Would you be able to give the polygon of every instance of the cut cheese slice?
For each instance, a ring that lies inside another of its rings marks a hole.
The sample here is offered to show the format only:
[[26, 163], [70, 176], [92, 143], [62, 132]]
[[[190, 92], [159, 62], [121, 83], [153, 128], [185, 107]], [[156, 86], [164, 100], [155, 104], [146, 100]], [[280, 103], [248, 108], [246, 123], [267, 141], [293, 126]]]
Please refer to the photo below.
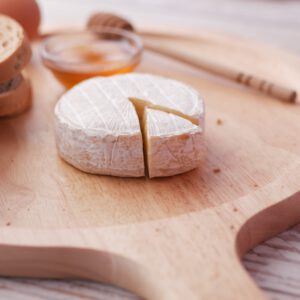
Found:
[[[132, 73], [133, 74], [120, 75], [109, 77], [98, 77], [82, 82], [66, 93], [58, 102], [55, 108], [55, 122], [57, 146], [60, 156], [68, 162], [79, 169], [89, 173], [110, 175], [135, 177], [144, 176], [145, 172], [143, 149], [143, 139], [137, 112], [142, 120], [143, 110], [148, 106], [176, 113], [197, 124], [203, 123], [204, 111], [202, 100], [196, 91], [180, 82], [153, 75]], [[193, 125], [190, 121], [182, 120], [200, 129], [199, 125]]]
[[21, 25], [11, 18], [4, 15], [0, 15], [0, 66], [1, 70], [0, 75], [0, 82], [8, 81], [16, 77], [21, 71], [28, 63], [31, 57], [31, 50], [29, 41]]
[[202, 159], [203, 151], [203, 130], [189, 121], [173, 114], [147, 108], [144, 115], [144, 128], [143, 128], [147, 158], [148, 173], [150, 178], [157, 177], [170, 176], [183, 173], [193, 169], [197, 167]]
[[130, 177], [137, 177], [144, 176], [143, 142], [138, 118], [133, 104], [124, 97], [108, 97], [107, 90], [103, 88], [99, 80], [91, 80], [77, 86], [72, 89], [63, 96], [56, 106], [55, 110], [56, 120], [56, 134], [58, 150], [61, 156], [72, 165], [88, 173]]

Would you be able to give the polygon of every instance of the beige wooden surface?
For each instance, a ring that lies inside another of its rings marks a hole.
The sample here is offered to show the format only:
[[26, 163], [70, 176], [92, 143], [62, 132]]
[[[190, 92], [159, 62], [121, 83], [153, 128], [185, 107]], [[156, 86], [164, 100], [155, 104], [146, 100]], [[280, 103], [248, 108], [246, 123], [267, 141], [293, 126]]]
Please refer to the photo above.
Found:
[[[198, 22], [203, 26], [218, 28], [224, 30], [245, 32], [245, 28], [249, 27], [246, 33], [251, 36], [255, 33], [262, 39], [268, 39], [287, 47], [299, 52], [299, 37], [297, 12], [299, 14], [299, 6], [295, 1], [275, 2], [256, 2], [254, 7], [252, 1], [227, 1], [226, 6], [220, 1], [214, 1], [209, 4], [203, 4], [193, 1], [188, 8], [179, 9], [177, 0], [173, 6], [171, 20], [183, 18], [181, 14], [189, 14], [188, 23]], [[300, 234], [295, 229], [257, 248], [246, 257], [245, 264], [258, 280], [259, 284], [272, 293], [278, 299], [296, 299], [300, 289], [297, 290], [297, 255], [297, 238]], [[44, 282], [24, 280], [5, 280], [1, 281], [0, 297], [4, 299], [69, 299], [83, 299], [127, 299], [128, 295], [120, 292], [113, 292], [110, 288], [91, 283], [73, 282], [66, 284], [49, 281]], [[125, 11], [133, 7], [133, 13], [142, 19], [145, 15], [150, 18], [150, 9], [141, 9], [149, 6], [146, 2], [126, 1]], [[161, 1], [157, 1], [156, 6], [152, 8], [154, 12], [169, 11], [169, 1], [160, 9]], [[62, 1], [48, 0], [49, 7], [57, 6]], [[76, 12], [76, 2], [80, 5], [81, 1], [73, 1], [74, 7], [72, 13]], [[120, 11], [125, 4], [120, 4]], [[288, 275], [286, 270], [292, 270]], [[111, 1], [112, 5], [118, 1]], [[261, 9], [254, 9], [257, 5]], [[262, 19], [265, 14], [267, 20]], [[132, 5], [139, 2], [139, 5]], [[104, 292], [98, 293], [101, 289]], [[108, 6], [107, 2], [104, 6]], [[49, 23], [51, 19], [49, 15]]]

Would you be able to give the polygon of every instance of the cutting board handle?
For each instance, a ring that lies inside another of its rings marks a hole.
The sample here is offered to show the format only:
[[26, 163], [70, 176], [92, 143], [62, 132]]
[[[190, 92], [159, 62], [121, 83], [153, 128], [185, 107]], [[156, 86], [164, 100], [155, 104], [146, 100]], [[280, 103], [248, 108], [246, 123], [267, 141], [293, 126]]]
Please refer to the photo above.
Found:
[[[203, 285], [197, 278], [197, 273], [194, 274], [194, 283], [198, 282], [199, 294], [195, 294], [195, 290], [191, 290], [182, 277], [183, 274], [177, 274], [175, 281], [173, 275], [167, 279], [163, 279], [153, 273], [149, 275], [146, 270], [141, 268], [137, 264], [122, 257], [91, 249], [64, 247], [28, 247], [1, 245], [0, 250], [0, 257], [6, 257], [0, 260], [1, 265], [0, 274], [7, 276], [55, 279], [83, 279], [112, 284], [126, 289], [140, 296], [144, 299], [153, 300], [183, 300], [186, 296], [188, 300], [209, 299], [213, 299], [211, 293], [211, 285]], [[256, 299], [265, 299], [262, 294], [255, 286], [237, 260], [232, 268], [236, 274], [240, 272], [239, 276], [242, 280], [237, 284], [236, 289], [241, 288], [241, 282], [247, 292], [251, 291], [251, 297], [255, 294]], [[218, 274], [214, 274], [211, 279], [218, 290], [220, 287], [220, 299], [232, 299], [234, 289], [226, 290], [226, 278], [222, 279]], [[205, 298], [199, 298], [200, 295], [205, 295]]]

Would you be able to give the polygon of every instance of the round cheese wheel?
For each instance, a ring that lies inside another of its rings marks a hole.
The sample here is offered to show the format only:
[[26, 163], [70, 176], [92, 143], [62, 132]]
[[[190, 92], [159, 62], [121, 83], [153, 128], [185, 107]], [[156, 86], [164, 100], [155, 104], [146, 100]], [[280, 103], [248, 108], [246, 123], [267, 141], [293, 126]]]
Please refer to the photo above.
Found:
[[21, 113], [30, 107], [31, 103], [31, 89], [30, 82], [27, 76], [23, 76], [23, 74], [19, 74], [18, 76], [13, 79], [6, 82], [0, 84], [0, 117], [4, 117], [16, 115]]
[[[133, 73], [108, 77], [98, 77], [82, 82], [64, 94], [55, 106], [55, 127], [57, 146], [59, 154], [62, 158], [77, 168], [88, 173], [130, 177], [144, 176], [148, 163], [149, 177], [157, 177], [175, 175], [191, 170], [199, 165], [203, 143], [204, 103], [196, 90], [178, 81], [148, 74]], [[161, 114], [154, 113], [161, 110]], [[144, 152], [148, 157], [144, 158]]]
[[0, 83], [10, 80], [16, 77], [23, 69], [28, 63], [31, 57], [31, 50], [29, 42], [23, 28], [14, 20], [4, 15], [0, 15]]

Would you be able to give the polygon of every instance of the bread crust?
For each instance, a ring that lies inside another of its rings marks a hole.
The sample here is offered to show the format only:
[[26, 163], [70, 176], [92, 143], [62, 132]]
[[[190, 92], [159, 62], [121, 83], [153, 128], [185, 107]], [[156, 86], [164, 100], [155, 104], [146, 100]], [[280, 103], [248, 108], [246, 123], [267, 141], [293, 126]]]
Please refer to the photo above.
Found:
[[30, 39], [34, 39], [34, 38], [38, 37], [38, 31], [41, 20], [41, 13], [38, 5], [36, 0], [0, 0], [0, 11], [1, 13], [10, 17], [14, 19], [22, 25]]
[[0, 117], [4, 117], [17, 115], [21, 113], [30, 108], [31, 104], [31, 87], [30, 82], [26, 75], [20, 74], [14, 79], [13, 79], [7, 91], [0, 93]]
[[0, 29], [1, 33], [0, 38], [0, 83], [4, 82], [16, 77], [23, 69], [29, 62], [32, 54], [29, 40], [23, 28], [14, 20], [9, 17], [4, 15], [0, 15]]

